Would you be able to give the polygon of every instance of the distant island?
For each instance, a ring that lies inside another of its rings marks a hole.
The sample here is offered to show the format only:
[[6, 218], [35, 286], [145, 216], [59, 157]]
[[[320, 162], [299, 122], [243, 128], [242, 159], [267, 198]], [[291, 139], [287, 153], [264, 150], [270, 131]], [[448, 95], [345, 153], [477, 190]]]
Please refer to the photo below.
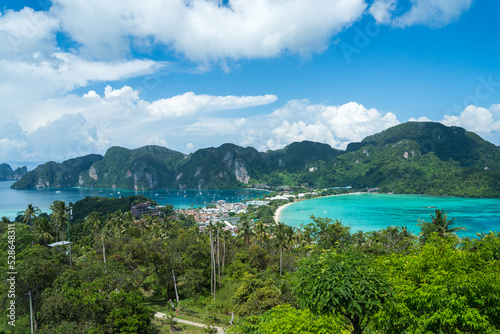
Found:
[[29, 172], [11, 187], [15, 189], [81, 187], [134, 189], [139, 190], [164, 189], [226, 189], [246, 187], [285, 186], [317, 189], [348, 185], [356, 189], [379, 188], [381, 192], [405, 194], [420, 194], [474, 197], [500, 197], [500, 148], [474, 133], [459, 127], [450, 127], [434, 122], [408, 122], [393, 127], [355, 143], [350, 143], [345, 150], [337, 150], [326, 144], [308, 141], [292, 143], [283, 149], [260, 152], [251, 147], [243, 147], [231, 144], [201, 149], [188, 155], [159, 146], [150, 146], [134, 149], [111, 147], [104, 156], [93, 154], [65, 161], [61, 163], [48, 162]]
[[27, 168], [26, 166], [20, 167], [14, 170], [12, 168], [9, 164], [3, 163], [1, 164], [0, 165], [0, 181], [11, 180], [20, 180], [27, 172]]

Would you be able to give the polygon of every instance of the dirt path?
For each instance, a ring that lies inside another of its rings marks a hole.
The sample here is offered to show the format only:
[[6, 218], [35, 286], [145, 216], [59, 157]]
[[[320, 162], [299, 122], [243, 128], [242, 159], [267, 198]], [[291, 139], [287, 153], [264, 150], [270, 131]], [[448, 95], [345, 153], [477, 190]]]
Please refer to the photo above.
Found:
[[[205, 327], [205, 325], [203, 324], [190, 321], [176, 318], [174, 318], [175, 321], [185, 324], [198, 327]], [[166, 317], [166, 314], [159, 312], [158, 311], [155, 315], [155, 317], [159, 318]], [[225, 333], [224, 329], [220, 327], [214, 327], [217, 329], [218, 333]]]

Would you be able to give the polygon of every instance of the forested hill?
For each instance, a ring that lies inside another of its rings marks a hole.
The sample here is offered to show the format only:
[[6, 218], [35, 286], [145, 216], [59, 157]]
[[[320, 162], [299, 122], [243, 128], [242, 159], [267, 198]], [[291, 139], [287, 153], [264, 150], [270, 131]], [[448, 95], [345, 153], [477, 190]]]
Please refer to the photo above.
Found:
[[5, 163], [1, 164], [0, 165], [0, 181], [9, 180], [18, 180], [27, 173], [27, 168], [26, 166], [17, 168], [18, 169], [13, 170], [11, 166]]
[[500, 197], [500, 148], [484, 140], [476, 134], [459, 127], [448, 127], [440, 123], [426, 122], [408, 122], [388, 129], [380, 133], [367, 137], [360, 142], [349, 144], [345, 151], [337, 150], [326, 144], [307, 141], [293, 143], [280, 150], [260, 152], [250, 147], [245, 148], [232, 144], [225, 144], [217, 148], [205, 148], [188, 155], [158, 146], [148, 146], [134, 150], [118, 147], [111, 147], [103, 157], [96, 155], [79, 158], [80, 164], [64, 162], [60, 165], [52, 162], [38, 167], [12, 186], [18, 189], [40, 187], [68, 187], [72, 186], [135, 189], [140, 190], [165, 188], [212, 189], [236, 188], [256, 184], [300, 186], [305, 185], [316, 188], [323, 188], [346, 185], [351, 185], [356, 188], [377, 187], [386, 192], [448, 195], [478, 197]]

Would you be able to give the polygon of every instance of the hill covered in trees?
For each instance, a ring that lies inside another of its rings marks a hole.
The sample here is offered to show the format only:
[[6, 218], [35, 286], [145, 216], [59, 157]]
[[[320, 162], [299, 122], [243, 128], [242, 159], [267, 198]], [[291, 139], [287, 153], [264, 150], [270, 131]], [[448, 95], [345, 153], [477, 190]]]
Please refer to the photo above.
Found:
[[333, 149], [330, 145], [307, 141], [292, 143], [283, 149], [260, 152], [250, 147], [245, 148], [232, 144], [225, 144], [217, 148], [205, 148], [188, 155], [158, 146], [148, 146], [132, 150], [119, 147], [111, 147], [104, 156], [95, 155], [79, 158], [82, 163], [76, 164], [74, 159], [58, 164], [52, 162], [39, 166], [12, 186], [17, 189], [40, 187], [67, 187], [71, 186], [132, 189], [141, 190], [166, 188], [177, 189], [223, 189], [243, 187], [255, 184], [302, 186], [321, 188], [350, 185], [356, 188], [379, 188], [385, 192], [482, 197], [500, 197], [500, 149], [477, 135], [462, 128], [445, 126], [440, 123], [426, 122], [408, 122], [367, 137], [360, 142], [349, 144], [345, 151]]

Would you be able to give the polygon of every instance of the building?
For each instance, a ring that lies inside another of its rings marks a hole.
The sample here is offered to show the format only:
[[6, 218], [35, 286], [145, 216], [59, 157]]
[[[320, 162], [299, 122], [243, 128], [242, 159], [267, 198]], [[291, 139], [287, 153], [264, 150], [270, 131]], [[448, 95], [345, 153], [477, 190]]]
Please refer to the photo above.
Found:
[[141, 203], [134, 205], [131, 206], [131, 210], [132, 214], [136, 217], [140, 217], [144, 215], [154, 216], [158, 217], [160, 213], [158, 208], [153, 206], [151, 202], [144, 202], [146, 203]]

